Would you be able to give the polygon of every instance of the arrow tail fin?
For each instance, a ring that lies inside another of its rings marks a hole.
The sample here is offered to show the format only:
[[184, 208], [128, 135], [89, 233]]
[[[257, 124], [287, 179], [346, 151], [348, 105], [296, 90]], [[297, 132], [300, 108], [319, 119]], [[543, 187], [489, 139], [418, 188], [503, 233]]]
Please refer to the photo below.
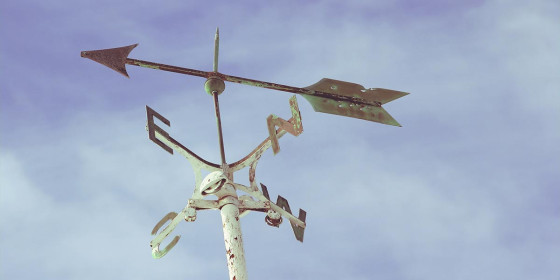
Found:
[[[404, 92], [380, 88], [374, 88], [366, 89], [361, 85], [353, 83], [324, 78], [318, 82], [304, 89], [313, 90], [316, 94], [303, 95], [311, 104], [316, 112], [320, 112], [362, 119], [389, 125], [401, 126], [381, 105], [409, 94]], [[340, 98], [329, 98], [320, 96], [321, 93], [330, 94]]]
[[353, 83], [331, 79], [323, 78], [318, 82], [310, 86], [306, 87], [306, 89], [347, 97], [360, 99], [369, 104], [384, 104], [409, 94], [404, 92], [380, 88], [374, 88], [366, 89], [361, 85]]
[[313, 108], [316, 112], [319, 112], [356, 118], [362, 119], [389, 125], [397, 126], [401, 126], [385, 109], [379, 106], [359, 104], [348, 101], [338, 101], [321, 97], [309, 95], [303, 95], [311, 104]]

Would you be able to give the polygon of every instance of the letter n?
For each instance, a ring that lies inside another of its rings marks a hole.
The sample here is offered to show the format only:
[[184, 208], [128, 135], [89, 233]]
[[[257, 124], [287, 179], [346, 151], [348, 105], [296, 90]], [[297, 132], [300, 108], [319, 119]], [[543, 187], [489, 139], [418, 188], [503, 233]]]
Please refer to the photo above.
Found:
[[291, 119], [287, 121], [273, 114], [269, 115], [267, 119], [267, 125], [269, 133], [269, 139], [271, 140], [272, 148], [275, 155], [280, 151], [276, 129], [278, 127], [295, 136], [297, 136], [302, 133], [303, 129], [302, 125], [300, 112], [298, 106], [296, 96], [294, 95], [289, 99], [292, 116]]

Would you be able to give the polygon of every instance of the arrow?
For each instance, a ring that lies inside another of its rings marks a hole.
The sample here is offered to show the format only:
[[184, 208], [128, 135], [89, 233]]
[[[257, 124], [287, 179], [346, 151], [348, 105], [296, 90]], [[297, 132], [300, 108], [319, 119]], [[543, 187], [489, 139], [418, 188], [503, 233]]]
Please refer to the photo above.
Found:
[[218, 78], [225, 81], [299, 94], [303, 96], [311, 104], [315, 111], [367, 120], [390, 125], [401, 126], [381, 105], [409, 94], [404, 92], [380, 88], [374, 88], [366, 89], [358, 84], [325, 78], [309, 87], [301, 88], [245, 78], [227, 75], [217, 72], [208, 72], [129, 58], [129, 54], [138, 44], [116, 48], [87, 51], [82, 51], [81, 56], [98, 62], [118, 72], [127, 77], [126, 64], [206, 78]]

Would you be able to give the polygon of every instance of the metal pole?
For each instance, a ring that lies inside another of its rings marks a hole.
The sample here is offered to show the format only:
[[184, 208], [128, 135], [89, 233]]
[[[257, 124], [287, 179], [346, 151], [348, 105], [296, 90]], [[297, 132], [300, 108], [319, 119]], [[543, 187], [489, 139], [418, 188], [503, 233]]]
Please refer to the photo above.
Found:
[[[239, 219], [239, 202], [236, 190], [231, 184], [225, 184], [218, 193], [219, 200], [224, 204], [220, 210], [221, 215], [226, 253], [226, 258], [230, 280], [247, 280], [246, 262], [245, 261], [241, 227]], [[216, 116], [222, 168], [223, 172], [230, 180], [232, 179], [228, 171], [225, 156], [220, 112], [219, 108], [218, 95], [223, 91], [225, 86], [222, 79], [210, 78], [205, 86], [206, 91], [211, 93], [213, 97]], [[219, 30], [216, 28], [213, 70], [216, 74], [218, 70], [219, 34]]]
[[[214, 78], [208, 80], [214, 80], [206, 88], [205, 84], [205, 89], [213, 96], [217, 125], [219, 142], [222, 168], [225, 174], [227, 173], [224, 147], [220, 113], [219, 107], [218, 96], [224, 89], [225, 86], [222, 80]], [[213, 71], [217, 74], [218, 68], [219, 40], [219, 30], [217, 27], [215, 37], [214, 55], [213, 66]]]
[[234, 187], [229, 184], [225, 185], [223, 190], [225, 193], [220, 200], [226, 200], [231, 203], [226, 204], [220, 209], [221, 214], [227, 262], [230, 280], [244, 280], [248, 279], [244, 254], [241, 226], [239, 219], [239, 201]]

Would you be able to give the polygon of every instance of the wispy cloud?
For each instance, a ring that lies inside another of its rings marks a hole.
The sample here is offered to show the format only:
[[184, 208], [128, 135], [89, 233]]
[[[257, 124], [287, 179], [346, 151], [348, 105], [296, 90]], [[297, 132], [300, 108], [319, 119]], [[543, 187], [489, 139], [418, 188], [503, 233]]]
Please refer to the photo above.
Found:
[[[280, 194], [288, 199], [292, 208], [308, 210], [305, 243], [296, 242], [287, 222], [278, 229], [265, 226], [263, 214], [253, 213], [242, 219], [250, 278], [285, 279], [334, 278], [379, 279], [557, 279], [559, 254], [557, 188], [559, 183], [558, 80], [558, 4], [547, 1], [508, 3], [500, 1], [453, 3], [434, 1], [420, 5], [396, 1], [370, 4], [327, 1], [267, 3], [200, 3], [177, 1], [165, 4], [116, 2], [83, 2], [68, 10], [66, 2], [25, 6], [12, 0], [3, 4], [0, 35], [12, 44], [0, 44], [3, 66], [0, 78], [2, 143], [0, 169], [0, 278], [34, 279], [38, 278], [77, 279], [121, 278], [150, 279], [157, 277], [221, 279], [227, 277], [218, 212], [201, 210], [195, 223], [182, 223], [175, 232], [183, 237], [174, 250], [160, 261], [150, 258], [150, 229], [168, 212], [183, 209], [193, 189], [194, 179], [188, 162], [177, 155], [171, 156], [147, 139], [144, 105], [149, 105], [172, 121], [169, 134], [211, 162], [219, 159], [213, 108], [209, 96], [203, 92], [203, 79], [129, 67], [130, 80], [77, 55], [82, 50], [141, 43], [131, 57], [210, 71], [214, 27], [221, 26], [220, 72], [298, 86], [308, 86], [325, 77], [412, 93], [385, 106], [404, 127], [397, 128], [315, 112], [303, 98], [299, 99], [305, 132], [298, 137], [284, 136], [279, 155], [265, 154], [257, 170], [257, 179], [268, 186], [272, 197]], [[287, 100], [290, 95], [230, 84], [220, 98], [228, 161], [241, 158], [267, 136], [265, 119], [271, 112], [287, 119], [290, 113]], [[246, 169], [235, 178], [247, 182]]]

